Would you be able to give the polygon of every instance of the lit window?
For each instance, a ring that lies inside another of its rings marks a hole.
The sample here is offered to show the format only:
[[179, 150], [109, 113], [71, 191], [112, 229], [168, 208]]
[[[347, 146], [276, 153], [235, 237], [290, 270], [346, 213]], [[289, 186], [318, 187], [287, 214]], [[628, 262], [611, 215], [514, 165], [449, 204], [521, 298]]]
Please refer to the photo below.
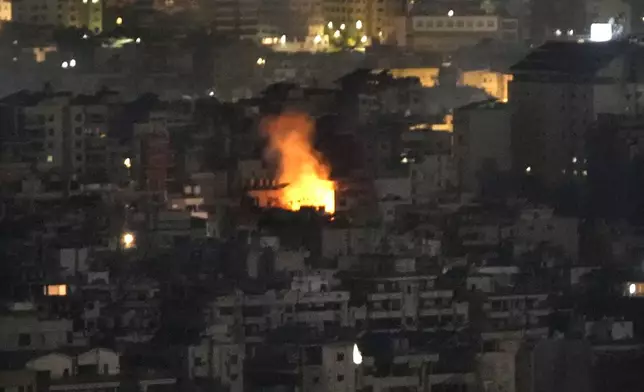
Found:
[[53, 157], [52, 155], [48, 155], [47, 158], [47, 163], [53, 163]]
[[63, 284], [61, 285], [48, 285], [44, 287], [44, 295], [49, 296], [66, 296], [67, 294], [67, 286]]

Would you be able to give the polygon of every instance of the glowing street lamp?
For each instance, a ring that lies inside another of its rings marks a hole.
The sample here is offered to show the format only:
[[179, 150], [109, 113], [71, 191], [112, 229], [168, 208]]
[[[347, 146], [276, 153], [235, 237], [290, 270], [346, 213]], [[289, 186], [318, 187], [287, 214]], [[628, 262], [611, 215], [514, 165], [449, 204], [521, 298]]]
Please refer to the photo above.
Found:
[[320, 44], [322, 40], [322, 38], [319, 34], [315, 36], [313, 41], [315, 45], [316, 44]]
[[329, 21], [327, 25], [327, 26], [329, 29], [333, 29], [333, 22], [331, 21]]
[[449, 16], [447, 17], [453, 17], [455, 13], [454, 10], [449, 10], [447, 15]]
[[122, 25], [123, 23], [123, 18], [119, 16], [119, 17], [116, 18], [116, 25]]
[[71, 59], [69, 62], [69, 67], [74, 68], [76, 65], [76, 61], [75, 59]]
[[134, 247], [135, 245], [135, 237], [133, 233], [127, 232], [125, 233], [124, 233], [121, 239], [123, 245], [125, 249], [130, 249]]
[[363, 35], [360, 40], [360, 41], [362, 44], [366, 44], [368, 40], [367, 36], [365, 35]]
[[333, 37], [337, 39], [338, 38], [340, 38], [340, 31], [338, 30], [336, 30], [333, 35]]
[[352, 358], [353, 356], [353, 362], [355, 365], [359, 365], [361, 364], [363, 359], [362, 356], [362, 355], [357, 345], [358, 344], [354, 344]]
[[61, 68], [66, 69], [69, 67], [69, 63], [67, 61], [63, 61], [61, 65]]
[[286, 35], [282, 35], [280, 38], [279, 43], [280, 41], [280, 44], [284, 45], [286, 42]]
[[362, 30], [363, 24], [361, 20], [357, 20], [359, 21], [356, 21], [356, 29], [360, 30], [361, 28]]
[[123, 162], [124, 166], [129, 169], [130, 169], [132, 165], [131, 160], [130, 158], [125, 158]]
[[266, 60], [264, 58], [260, 57], [259, 57], [256, 62], [257, 65], [262, 66], [266, 64]]
[[340, 30], [345, 30], [346, 26], [343, 22], [340, 26]]

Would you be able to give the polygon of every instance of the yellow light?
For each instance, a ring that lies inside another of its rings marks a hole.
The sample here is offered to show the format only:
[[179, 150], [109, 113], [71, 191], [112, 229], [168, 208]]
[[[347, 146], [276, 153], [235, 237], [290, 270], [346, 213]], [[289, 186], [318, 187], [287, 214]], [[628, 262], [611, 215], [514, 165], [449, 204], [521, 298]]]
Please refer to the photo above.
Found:
[[49, 296], [66, 296], [67, 294], [67, 286], [63, 284], [59, 285], [48, 285], [44, 287], [44, 295]]
[[327, 26], [329, 29], [333, 29], [333, 22], [329, 21], [327, 25]]
[[454, 12], [453, 10], [449, 10], [448, 13], [448, 17], [452, 17], [454, 16]]
[[361, 20], [357, 20], [359, 21], [356, 21], [356, 29], [360, 30], [361, 28], [362, 30], [363, 25]]
[[336, 38], [339, 38], [340, 36], [340, 31], [338, 30], [336, 30], [333, 35], [335, 39]]
[[284, 35], [283, 34], [280, 38], [280, 44], [284, 45], [286, 42], [286, 36]]
[[134, 234], [130, 233], [124, 233], [122, 237], [122, 242], [124, 246], [125, 249], [129, 249], [134, 247], [135, 243], [135, 238]]
[[360, 40], [363, 44], [367, 43], [368, 38], [367, 37], [366, 35], [363, 35]]
[[345, 30], [346, 26], [343, 22], [340, 26], [340, 30]]
[[266, 64], [266, 60], [263, 58], [261, 57], [257, 59], [256, 64], [261, 66]]
[[116, 22], [117, 25], [122, 25], [123, 23], [123, 18], [121, 17], [117, 17]]
[[131, 169], [131, 159], [129, 158], [125, 158], [123, 162], [124, 166], [129, 169], [130, 167]]
[[316, 35], [313, 41], [315, 43], [313, 44], [318, 44], [322, 41], [322, 37], [320, 35]]

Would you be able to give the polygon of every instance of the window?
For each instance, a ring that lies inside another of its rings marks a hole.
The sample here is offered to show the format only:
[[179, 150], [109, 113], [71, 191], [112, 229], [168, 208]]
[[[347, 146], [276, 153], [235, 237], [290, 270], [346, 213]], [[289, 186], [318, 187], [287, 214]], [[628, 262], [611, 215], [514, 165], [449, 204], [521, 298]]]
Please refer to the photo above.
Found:
[[109, 374], [109, 365], [107, 364], [103, 364], [103, 374]]
[[234, 365], [236, 365], [238, 362], [238, 356], [235, 354], [234, 354], [230, 356], [230, 363]]
[[338, 382], [342, 382], [344, 379], [344, 375], [340, 374], [337, 375], [337, 380]]
[[54, 136], [54, 132], [55, 133], [53, 128], [49, 128], [48, 131], [49, 136]]
[[343, 361], [344, 359], [344, 353], [340, 352], [338, 353], [337, 353], [336, 357], [338, 362]]
[[71, 344], [72, 342], [73, 344], [73, 332], [67, 332], [66, 337], [67, 339], [67, 343]]
[[21, 347], [31, 346], [31, 335], [29, 334], [20, 333], [18, 339], [18, 345]]
[[76, 155], [76, 161], [80, 161], [79, 162], [83, 160], [83, 159], [82, 155]]
[[82, 146], [82, 142], [80, 141], [76, 141], [75, 143], [75, 147], [77, 148], [81, 148]]
[[74, 132], [75, 132], [76, 135], [80, 136], [82, 134], [82, 130], [81, 127], [76, 127]]
[[487, 27], [495, 27], [495, 21], [493, 20], [488, 20], [487, 23]]

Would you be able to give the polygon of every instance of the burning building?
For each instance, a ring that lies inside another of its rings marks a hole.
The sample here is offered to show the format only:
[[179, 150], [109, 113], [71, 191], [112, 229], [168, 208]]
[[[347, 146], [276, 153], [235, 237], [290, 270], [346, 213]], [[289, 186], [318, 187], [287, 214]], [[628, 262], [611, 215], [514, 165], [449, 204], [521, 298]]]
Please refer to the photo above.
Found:
[[296, 211], [304, 207], [311, 207], [323, 210], [328, 213], [335, 213], [335, 184], [330, 178], [330, 169], [319, 152], [313, 147], [312, 140], [315, 129], [312, 121], [307, 115], [291, 113], [268, 118], [262, 123], [261, 130], [268, 142], [264, 158], [276, 164], [277, 170], [275, 181], [269, 182], [270, 186], [252, 189], [249, 193], [261, 207], [277, 207]]

